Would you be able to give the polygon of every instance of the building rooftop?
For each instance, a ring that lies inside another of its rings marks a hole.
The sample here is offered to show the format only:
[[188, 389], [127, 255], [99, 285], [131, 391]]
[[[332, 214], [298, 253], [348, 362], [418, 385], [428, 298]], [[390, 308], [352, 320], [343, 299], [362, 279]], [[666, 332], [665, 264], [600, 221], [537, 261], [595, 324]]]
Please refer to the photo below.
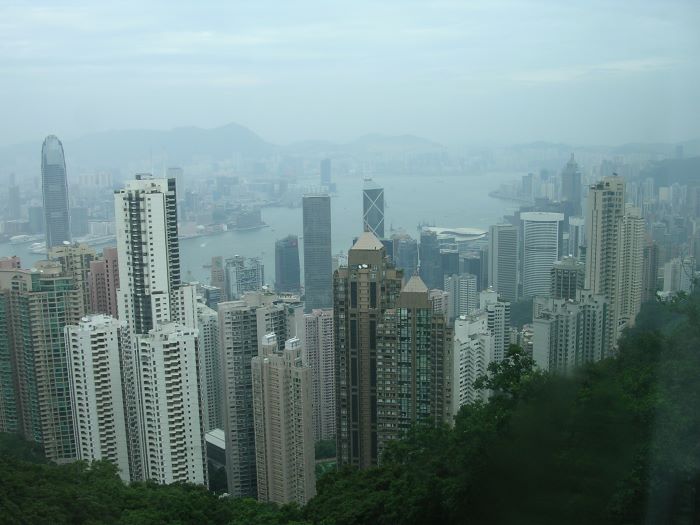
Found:
[[364, 232], [357, 240], [353, 246], [351, 250], [369, 250], [376, 251], [384, 249], [384, 246], [381, 242], [373, 233], [369, 232]]
[[428, 288], [423, 281], [418, 275], [413, 275], [404, 286], [401, 292], [418, 293], [424, 293], [428, 292]]

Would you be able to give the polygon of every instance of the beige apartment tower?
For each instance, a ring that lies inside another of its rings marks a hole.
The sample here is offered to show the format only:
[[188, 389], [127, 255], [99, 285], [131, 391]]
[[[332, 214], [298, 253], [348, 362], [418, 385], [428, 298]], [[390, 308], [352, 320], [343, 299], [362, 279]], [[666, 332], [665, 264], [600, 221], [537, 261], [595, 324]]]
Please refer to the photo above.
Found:
[[286, 341], [284, 349], [280, 352], [275, 334], [268, 334], [263, 337], [259, 355], [253, 358], [251, 364], [258, 500], [282, 504], [294, 502], [304, 506], [315, 494], [315, 472], [312, 415], [311, 369], [302, 363], [302, 343], [297, 337]]

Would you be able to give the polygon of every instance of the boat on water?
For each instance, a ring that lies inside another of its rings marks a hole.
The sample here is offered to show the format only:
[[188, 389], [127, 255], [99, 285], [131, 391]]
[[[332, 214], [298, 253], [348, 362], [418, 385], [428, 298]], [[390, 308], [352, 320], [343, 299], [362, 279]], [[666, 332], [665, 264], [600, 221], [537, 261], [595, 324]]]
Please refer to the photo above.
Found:
[[42, 239], [43, 236], [39, 235], [27, 235], [21, 234], [23, 235], [17, 235], [10, 237], [10, 243], [14, 245], [25, 244], [32, 242], [36, 242]]
[[33, 243], [32, 243], [28, 250], [30, 253], [35, 254], [42, 254], [46, 255], [47, 251], [45, 243], [37, 242]]

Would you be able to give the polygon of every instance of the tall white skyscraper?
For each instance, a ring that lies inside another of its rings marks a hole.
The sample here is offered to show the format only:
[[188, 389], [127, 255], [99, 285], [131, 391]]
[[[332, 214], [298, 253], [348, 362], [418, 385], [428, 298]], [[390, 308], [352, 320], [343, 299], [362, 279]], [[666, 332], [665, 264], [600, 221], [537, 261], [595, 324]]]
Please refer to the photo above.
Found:
[[139, 429], [141, 433], [143, 477], [163, 484], [181, 481], [198, 484], [206, 483], [205, 470], [204, 435], [200, 413], [200, 397], [197, 358], [197, 330], [177, 323], [165, 322], [157, 326], [146, 335], [136, 335], [138, 367], [138, 395], [141, 418]]
[[317, 309], [304, 316], [305, 326], [304, 363], [312, 369], [312, 388], [314, 437], [316, 441], [335, 438], [336, 413], [335, 406], [335, 359], [333, 325], [333, 311]]
[[463, 274], [456, 274], [449, 276], [445, 276], [445, 282], [444, 289], [448, 296], [448, 319], [454, 320], [460, 316], [467, 315], [478, 309], [479, 305], [479, 294], [477, 288], [477, 278], [474, 274], [465, 273]]
[[294, 502], [304, 506], [315, 494], [315, 474], [312, 413], [311, 369], [302, 363], [302, 344], [298, 338], [289, 338], [281, 352], [275, 334], [268, 334], [263, 337], [259, 355], [252, 358], [251, 366], [258, 500], [282, 504]]
[[495, 340], [494, 335], [489, 328], [488, 315], [484, 310], [471, 315], [458, 317], [455, 321], [454, 331], [453, 368], [453, 413], [457, 413], [460, 407], [465, 404], [481, 400], [485, 401], [488, 396], [486, 391], [480, 391], [474, 388], [474, 383], [477, 378], [487, 373], [488, 366], [494, 359], [494, 348]]
[[[153, 479], [163, 482], [179, 481], [201, 483], [205, 480], [202, 425], [200, 414], [199, 378], [196, 372], [197, 344], [195, 286], [181, 286], [175, 179], [159, 179], [137, 174], [136, 180], [128, 181], [124, 189], [115, 192], [115, 211], [120, 287], [118, 293], [119, 318], [127, 323], [123, 340], [122, 359], [131, 474], [133, 479]], [[162, 373], [165, 368], [178, 372], [177, 378], [167, 377]], [[159, 392], [166, 397], [152, 398], [155, 392]], [[198, 392], [194, 398], [190, 395], [193, 388]], [[147, 414], [146, 406], [154, 413]]]
[[505, 301], [518, 301], [518, 232], [515, 226], [508, 224], [499, 224], [490, 227], [489, 236], [489, 286], [499, 294]]
[[76, 438], [77, 458], [86, 461], [106, 460], [118, 467], [120, 477], [127, 483], [130, 479], [126, 422], [123, 401], [120, 356], [120, 340], [122, 323], [112, 317], [104, 315], [95, 315], [83, 318], [78, 325], [69, 325], [65, 327], [65, 337], [71, 398]]
[[510, 345], [510, 302], [502, 300], [499, 294], [492, 289], [488, 289], [480, 292], [480, 309], [486, 313], [487, 319], [487, 325], [494, 338], [493, 360], [500, 361], [506, 357], [507, 350]]
[[522, 273], [523, 293], [524, 297], [543, 296], [548, 295], [550, 287], [550, 273], [553, 265], [560, 256], [559, 249], [561, 230], [561, 224], [564, 219], [564, 214], [547, 212], [528, 212], [520, 214], [523, 227], [523, 250]]

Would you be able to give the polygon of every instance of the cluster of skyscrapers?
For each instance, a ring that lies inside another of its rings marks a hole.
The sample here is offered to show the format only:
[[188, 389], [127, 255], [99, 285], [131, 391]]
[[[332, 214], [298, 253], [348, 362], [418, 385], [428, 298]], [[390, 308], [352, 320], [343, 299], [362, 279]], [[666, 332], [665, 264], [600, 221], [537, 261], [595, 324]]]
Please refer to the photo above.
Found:
[[[122, 479], [206, 484], [214, 447], [218, 447], [217, 464], [225, 466], [229, 494], [235, 497], [256, 497], [262, 501], [306, 503], [315, 493], [314, 442], [335, 438], [338, 464], [364, 468], [378, 464], [387, 445], [417, 424], [447, 424], [463, 404], [487, 399], [490, 393], [473, 387], [491, 363], [506, 359], [510, 344], [522, 344], [542, 369], [564, 373], [581, 364], [612, 356], [624, 328], [632, 325], [643, 301], [656, 297], [661, 260], [640, 208], [628, 202], [624, 180], [616, 175], [606, 176], [589, 187], [583, 208], [582, 177], [573, 157], [562, 171], [561, 200], [528, 206], [488, 231], [424, 227], [419, 242], [401, 231], [385, 238], [383, 189], [372, 180], [364, 181], [362, 231], [350, 248], [346, 265], [334, 265], [331, 249], [331, 198], [323, 192], [303, 197], [303, 284], [297, 235], [280, 239], [275, 246], [275, 287], [267, 286], [262, 261], [238, 256], [212, 259], [210, 284], [188, 283], [182, 279], [179, 253], [177, 179], [137, 175], [113, 194], [117, 246], [97, 254], [91, 247], [71, 243], [67, 214], [66, 172], [61, 143], [48, 136], [41, 155], [49, 258], [24, 271], [15, 258], [0, 259], [0, 431], [19, 433], [43, 446], [47, 459], [57, 462], [105, 459], [118, 466]], [[663, 283], [675, 291], [690, 289], [695, 263], [690, 255], [664, 260]], [[530, 334], [511, 328], [512, 305], [522, 299], [533, 300]], [[322, 181], [330, 185], [330, 160], [321, 164]]]

